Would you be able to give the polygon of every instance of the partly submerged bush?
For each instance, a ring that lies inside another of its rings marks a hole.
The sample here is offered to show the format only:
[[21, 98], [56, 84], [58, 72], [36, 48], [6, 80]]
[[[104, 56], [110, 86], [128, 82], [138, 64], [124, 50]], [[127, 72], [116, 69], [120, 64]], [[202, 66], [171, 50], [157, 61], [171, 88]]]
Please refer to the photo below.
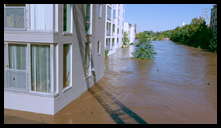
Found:
[[139, 43], [135, 45], [135, 50], [132, 54], [135, 58], [144, 59], [154, 58], [153, 57], [153, 55], [156, 54], [154, 51], [152, 44], [149, 43], [151, 42], [137, 42]]
[[108, 56], [109, 50], [106, 49], [104, 52], [106, 58]]

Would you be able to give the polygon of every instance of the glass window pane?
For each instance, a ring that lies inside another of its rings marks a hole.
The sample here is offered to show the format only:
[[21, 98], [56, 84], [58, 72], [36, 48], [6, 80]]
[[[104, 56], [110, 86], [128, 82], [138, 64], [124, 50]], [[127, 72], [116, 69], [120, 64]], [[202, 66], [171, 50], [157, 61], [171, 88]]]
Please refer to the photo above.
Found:
[[67, 4], [64, 4], [63, 17], [63, 31], [66, 32], [67, 30]]
[[66, 86], [71, 86], [71, 45], [69, 44], [64, 44], [63, 55], [63, 68], [64, 66], [63, 71], [63, 88], [68, 87]]
[[63, 31], [66, 32], [71, 32], [71, 16], [72, 18], [71, 14], [72, 8], [71, 4], [64, 4], [64, 8], [63, 21]]
[[9, 45], [8, 47], [9, 49], [9, 53], [8, 51], [9, 57], [9, 68], [11, 69], [15, 69], [15, 46], [13, 45]]
[[18, 69], [22, 70], [26, 69], [26, 46], [24, 45], [19, 45], [18, 47], [17, 45], [16, 52], [16, 69]]
[[32, 85], [31, 87], [32, 91], [45, 92], [50, 92], [51, 88], [50, 83], [50, 46], [46, 45], [32, 45], [31, 48], [31, 76], [32, 82], [31, 80]]
[[5, 23], [5, 27], [10, 28], [23, 28], [25, 27], [24, 22], [24, 8], [5, 8], [5, 20], [6, 18]]
[[111, 20], [111, 7], [108, 6], [107, 9], [107, 19], [110, 20]]
[[88, 32], [90, 27], [90, 6], [91, 8], [90, 4], [86, 4], [86, 5], [85, 9], [86, 8], [85, 12], [86, 10], [85, 14], [86, 12], [85, 17], [85, 22], [86, 20], [85, 27], [85, 31]]
[[9, 47], [9, 68], [12, 69], [22, 70], [26, 69], [26, 45], [20, 45], [10, 44]]

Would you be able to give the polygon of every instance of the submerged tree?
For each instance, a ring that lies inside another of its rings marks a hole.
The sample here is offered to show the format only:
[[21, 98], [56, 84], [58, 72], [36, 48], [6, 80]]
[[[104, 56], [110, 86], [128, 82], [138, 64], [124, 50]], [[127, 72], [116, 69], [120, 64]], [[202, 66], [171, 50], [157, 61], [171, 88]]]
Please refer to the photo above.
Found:
[[146, 31], [144, 32], [138, 33], [136, 36], [136, 37], [138, 40], [139, 41], [135, 43], [135, 47], [136, 47], [134, 52], [132, 54], [135, 58], [144, 59], [154, 58], [153, 57], [154, 53], [155, 54], [152, 44], [149, 42], [153, 39], [152, 38], [153, 33], [151, 32]]

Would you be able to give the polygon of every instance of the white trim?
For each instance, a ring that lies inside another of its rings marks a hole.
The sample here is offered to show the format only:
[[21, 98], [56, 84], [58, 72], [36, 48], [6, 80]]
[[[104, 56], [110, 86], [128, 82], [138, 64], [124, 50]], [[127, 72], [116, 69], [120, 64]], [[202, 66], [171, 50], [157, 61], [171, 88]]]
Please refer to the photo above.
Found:
[[59, 82], [60, 82], [59, 77], [59, 71], [60, 73], [59, 68], [60, 70], [59, 65], [60, 67], [59, 61], [59, 57], [60, 59], [59, 54], [59, 50], [60, 52], [59, 48], [60, 44], [57, 44], [55, 48], [55, 56], [56, 60], [55, 58], [56, 68], [56, 76], [55, 74], [56, 80], [55, 78], [56, 82], [56, 92], [55, 93], [56, 95], [60, 93], [60, 89]]
[[28, 52], [26, 53], [28, 53], [27, 58], [28, 62], [27, 60], [28, 64], [27, 67], [28, 65], [27, 76], [28, 83], [27, 81], [28, 91], [31, 91], [31, 44], [29, 43], [27, 43], [27, 48]]
[[62, 32], [62, 35], [65, 36], [72, 36], [74, 34], [70, 32]]
[[54, 83], [54, 45], [52, 44], [50, 44], [50, 87], [51, 85], [50, 90], [51, 88], [50, 92], [53, 93], [54, 93], [54, 85], [56, 87]]
[[33, 43], [37, 42], [46, 43], [54, 43], [54, 33], [52, 32], [42, 32], [26, 31], [4, 31], [4, 41], [8, 41], [21, 42], [28, 42]]
[[71, 89], [72, 87], [73, 86], [68, 86], [64, 88], [63, 87], [62, 93], [64, 93]]
[[[53, 80], [55, 79], [51, 77], [55, 76], [54, 75], [52, 72], [53, 70], [51, 70], [52, 69], [53, 69], [53, 63], [54, 65], [53, 61], [51, 61], [53, 57], [53, 53], [52, 55], [50, 54], [54, 51], [52, 50], [51, 50], [53, 46], [52, 45], [54, 44], [36, 44], [39, 45], [45, 45], [49, 46], [49, 53], [50, 53], [49, 57], [50, 55], [49, 64], [50, 62], [49, 66], [50, 64], [50, 73], [49, 71], [50, 77], [50, 88], [54, 88], [51, 86], [55, 86], [52, 84], [54, 84]], [[54, 90], [52, 91], [51, 89], [49, 92], [45, 92], [33, 91], [30, 89], [29, 93], [31, 93], [43, 95], [53, 95], [54, 97], [55, 93], [54, 95]], [[35, 85], [35, 91], [37, 88]], [[31, 53], [30, 56], [31, 58]], [[35, 43], [34, 45], [36, 45]], [[36, 85], [38, 84], [34, 84]]]

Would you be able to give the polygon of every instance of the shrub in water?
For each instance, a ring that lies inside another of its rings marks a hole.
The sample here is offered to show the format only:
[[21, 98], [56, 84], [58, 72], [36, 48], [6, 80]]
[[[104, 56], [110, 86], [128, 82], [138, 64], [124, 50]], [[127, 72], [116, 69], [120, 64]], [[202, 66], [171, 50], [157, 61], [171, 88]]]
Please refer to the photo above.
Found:
[[153, 58], [153, 55], [156, 54], [154, 51], [152, 44], [149, 43], [151, 42], [137, 42], [139, 43], [135, 45], [136, 49], [135, 47], [135, 52], [132, 53], [132, 55], [136, 58], [142, 59], [146, 59]]

